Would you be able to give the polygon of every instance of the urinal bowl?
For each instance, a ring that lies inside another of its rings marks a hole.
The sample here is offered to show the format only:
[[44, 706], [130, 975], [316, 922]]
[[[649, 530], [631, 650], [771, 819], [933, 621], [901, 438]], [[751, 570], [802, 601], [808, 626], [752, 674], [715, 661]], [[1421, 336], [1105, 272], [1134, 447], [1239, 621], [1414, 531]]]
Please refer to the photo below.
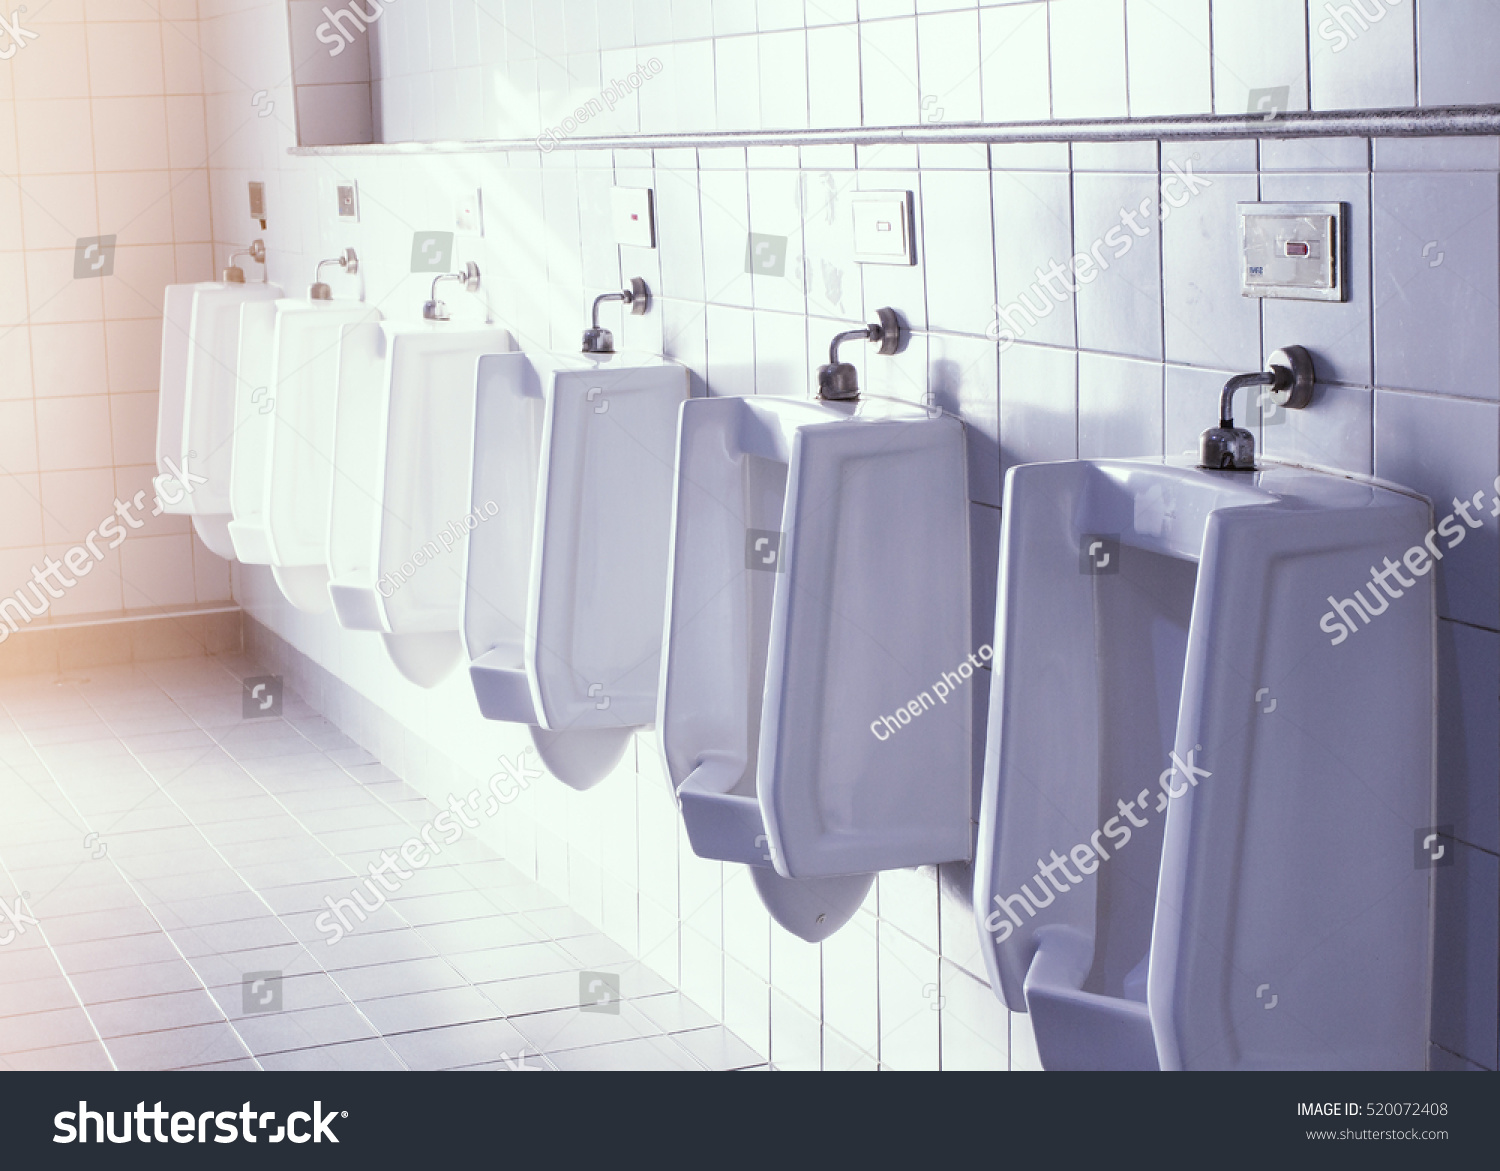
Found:
[[553, 774], [576, 790], [594, 786], [617, 765], [636, 730], [653, 722], [656, 710], [678, 410], [689, 393], [688, 371], [675, 363], [629, 353], [583, 358], [515, 353], [481, 357], [475, 412], [471, 510], [490, 515], [469, 534], [463, 621], [474, 693], [485, 718], [530, 724], [537, 751]]
[[[235, 405], [235, 382], [241, 305], [273, 301], [282, 291], [271, 284], [205, 282], [167, 287], [164, 306], [155, 492], [164, 512], [191, 516], [195, 529], [208, 549], [227, 560], [235, 555], [229, 535], [231, 460]], [[179, 472], [188, 478], [186, 483], [179, 482]]]
[[1424, 543], [1431, 508], [1411, 494], [1341, 476], [1271, 465], [1256, 473], [1201, 471], [1180, 460], [1073, 461], [1014, 468], [1007, 477], [996, 626], [996, 655], [975, 874], [974, 907], [992, 985], [1010, 1009], [1029, 1013], [1046, 1069], [1422, 1068], [1426, 1065], [1432, 924], [1431, 871], [1414, 868], [1412, 841], [1434, 819], [1434, 605], [1430, 565], [1368, 624], [1340, 639], [1324, 612], [1370, 582], [1371, 567]]
[[266, 482], [274, 400], [270, 390], [273, 374], [273, 346], [279, 302], [252, 302], [241, 307], [234, 404], [234, 426], [231, 443], [229, 535], [235, 558], [245, 564], [270, 565], [271, 557], [265, 523]]
[[436, 686], [462, 659], [461, 619], [464, 549], [468, 532], [490, 518], [470, 511], [469, 454], [472, 444], [476, 366], [480, 355], [514, 350], [511, 333], [494, 326], [472, 327], [443, 322], [379, 322], [344, 326], [340, 346], [329, 555], [331, 578], [327, 586], [338, 620], [347, 629], [379, 631], [393, 663], [406, 679], [423, 687]]
[[[692, 849], [698, 856], [750, 864], [762, 899], [777, 922], [806, 940], [823, 939], [857, 911], [877, 871], [969, 858], [971, 820], [970, 694], [935, 696], [934, 680], [972, 676], [967, 493], [961, 425], [914, 407], [828, 405], [769, 397], [693, 400], [683, 406], [659, 728], [663, 749]], [[879, 718], [899, 710], [907, 718], [892, 735]]]
[[[230, 538], [241, 561], [269, 565], [285, 598], [299, 609], [316, 614], [328, 610], [329, 547], [339, 355], [343, 326], [378, 321], [379, 311], [360, 302], [280, 299], [268, 319], [259, 306], [242, 307], [238, 387], [235, 431]], [[265, 352], [256, 351], [269, 327], [270, 340]]]
[[157, 474], [153, 485], [165, 513], [177, 515], [188, 515], [191, 507], [189, 495], [167, 465], [169, 461], [179, 467], [186, 449], [184, 428], [188, 395], [188, 370], [191, 351], [191, 329], [194, 300], [201, 289], [216, 287], [214, 281], [167, 286], [164, 294], [156, 453]]

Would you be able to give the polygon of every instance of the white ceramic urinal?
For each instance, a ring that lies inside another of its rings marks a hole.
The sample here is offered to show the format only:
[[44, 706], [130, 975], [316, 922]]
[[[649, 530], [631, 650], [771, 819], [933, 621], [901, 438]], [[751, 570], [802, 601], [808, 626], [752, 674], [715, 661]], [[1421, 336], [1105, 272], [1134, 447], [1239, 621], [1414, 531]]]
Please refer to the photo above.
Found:
[[971, 635], [967, 492], [962, 424], [916, 407], [819, 403], [769, 397], [692, 399], [682, 413], [660, 726], [665, 755], [691, 845], [700, 857], [747, 863], [772, 917], [810, 942], [827, 937], [857, 911], [878, 871], [970, 857], [972, 683]]
[[380, 320], [379, 311], [357, 300], [279, 299], [270, 305], [243, 306], [242, 315], [231, 498], [234, 518], [228, 529], [237, 556], [243, 562], [270, 565], [280, 590], [294, 606], [309, 613], [328, 610], [329, 544], [339, 355], [343, 327]]
[[470, 533], [465, 583], [464, 634], [476, 698], [485, 718], [530, 724], [540, 757], [553, 773], [575, 789], [586, 789], [603, 778], [619, 760], [636, 728], [651, 725], [656, 711], [678, 413], [689, 392], [688, 370], [674, 363], [627, 353], [576, 358], [517, 353], [485, 356], [479, 362], [472, 473], [471, 514], [488, 516]]
[[271, 395], [273, 341], [279, 301], [250, 303], [241, 307], [237, 355], [230, 488], [231, 521], [227, 527], [235, 558], [244, 564], [268, 565], [271, 558], [265, 526], [266, 480], [274, 401]]
[[[992, 983], [1011, 1010], [1029, 1012], [1046, 1069], [1422, 1069], [1427, 1063], [1433, 872], [1414, 864], [1414, 842], [1434, 820], [1434, 604], [1430, 557], [1420, 552], [1432, 518], [1425, 500], [1351, 477], [1270, 464], [1257, 471], [1206, 471], [1178, 460], [1071, 461], [1013, 468], [1005, 492], [996, 646], [974, 902]], [[1354, 593], [1376, 612], [1361, 622]]]
[[282, 295], [278, 285], [246, 283], [242, 279], [167, 286], [164, 304], [155, 491], [164, 512], [191, 516], [196, 531], [209, 549], [225, 559], [235, 556], [229, 536], [232, 435], [234, 425], [235, 379], [241, 305], [268, 302]]
[[476, 365], [480, 355], [514, 350], [512, 335], [503, 328], [423, 321], [367, 323], [344, 327], [340, 356], [330, 541], [330, 593], [339, 622], [348, 629], [380, 631], [393, 662], [406, 678], [422, 687], [436, 686], [462, 659], [463, 647], [460, 635], [465, 541], [468, 531], [489, 517], [471, 515], [468, 453], [472, 450]]

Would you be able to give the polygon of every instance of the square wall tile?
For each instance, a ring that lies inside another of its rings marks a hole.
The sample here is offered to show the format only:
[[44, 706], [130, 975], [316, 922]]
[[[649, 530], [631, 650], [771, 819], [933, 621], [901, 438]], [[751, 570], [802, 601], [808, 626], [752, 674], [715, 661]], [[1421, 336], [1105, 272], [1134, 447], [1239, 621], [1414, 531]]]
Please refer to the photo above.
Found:
[[1000, 361], [1000, 428], [1002, 475], [1017, 464], [1078, 458], [1077, 356], [1075, 351], [1023, 344], [1006, 348], [1002, 342]]
[[751, 273], [750, 284], [755, 308], [801, 314], [806, 310], [805, 280], [803, 276], [803, 227], [806, 218], [802, 203], [802, 189], [799, 172], [792, 170], [756, 170], [747, 173], [750, 219], [754, 249], [747, 245], [745, 262]]
[[14, 400], [30, 398], [33, 393], [33, 356], [28, 331], [23, 327], [10, 327], [0, 326], [0, 367], [9, 373], [4, 385], [0, 387], [0, 400]]
[[752, 303], [751, 275], [746, 271], [746, 255], [749, 238], [749, 204], [746, 172], [742, 170], [704, 170], [699, 175], [701, 203], [706, 296], [709, 303], [749, 307]]
[[48, 544], [70, 544], [83, 541], [90, 532], [97, 530], [107, 517], [113, 518], [115, 511], [115, 483], [113, 471], [106, 466], [84, 470], [43, 473], [40, 478], [41, 485], [44, 533]]
[[0, 401], [0, 471], [10, 474], [36, 473], [39, 469], [36, 403], [28, 399]]
[[978, 12], [972, 9], [966, 10], [924, 13], [917, 19], [921, 114], [921, 122], [926, 125], [957, 122], [975, 122], [981, 118], [981, 81]]
[[1131, 117], [1212, 113], [1212, 59], [1210, 49], [1208, 0], [1127, 0], [1129, 99]]
[[1051, 115], [1051, 79], [1048, 40], [1048, 3], [1033, 2], [980, 8], [981, 104], [984, 121], [994, 122], [1047, 120]]
[[[1486, 0], [1444, 0], [1440, 3], [1425, 2], [1417, 5], [1420, 91], [1419, 100], [1422, 106], [1481, 104], [1500, 102], [1500, 9]], [[1387, 19], [1399, 19], [1407, 14], [1396, 7]]]
[[1066, 265], [1073, 252], [1070, 174], [1038, 171], [996, 171], [991, 174], [996, 284], [996, 316], [992, 334], [1003, 343], [1008, 339], [1063, 346], [1076, 345], [1075, 295], [1053, 275], [1058, 265]]
[[[22, 194], [18, 179], [13, 166], [4, 173], [11, 177], [0, 191], [0, 216], [3, 216], [4, 230], [0, 234], [0, 242], [8, 250], [16, 250], [24, 247], [25, 237], [22, 228]], [[0, 103], [0, 115], [9, 113], [11, 107], [9, 103]]]
[[196, 597], [192, 539], [185, 534], [178, 536], [147, 537], [138, 536], [126, 542], [120, 551], [125, 607], [131, 609], [184, 606], [194, 604]]
[[1455, 502], [1480, 501], [1474, 512], [1484, 525], [1476, 531], [1465, 526], [1461, 545], [1448, 538], [1437, 576], [1438, 615], [1493, 630], [1500, 630], [1500, 545], [1496, 519], [1488, 506], [1500, 468], [1500, 406], [1468, 400], [1377, 389], [1375, 396], [1375, 475], [1426, 495], [1433, 503], [1435, 525], [1456, 512]]
[[77, 329], [76, 338], [87, 348], [71, 360], [79, 364], [58, 370], [50, 393], [79, 395], [101, 392], [107, 388], [95, 367], [96, 363], [108, 362], [108, 390], [112, 393], [158, 390], [162, 333], [158, 320], [108, 321], [104, 326], [102, 347], [96, 340], [98, 325], [56, 326], [59, 333], [52, 341], [53, 345], [65, 344], [70, 336], [66, 331]]
[[6, 518], [6, 523], [0, 529], [0, 546], [8, 549], [37, 547], [43, 543], [43, 536], [40, 497], [40, 477], [35, 473], [18, 473], [0, 472], [0, 514]]
[[[36, 39], [23, 42], [27, 52], [14, 52], [7, 60], [17, 95], [29, 98], [85, 98], [89, 96], [87, 29], [84, 24], [59, 24], [47, 28], [44, 35], [35, 28], [37, 17], [28, 17], [22, 26], [37, 32]], [[7, 35], [7, 48], [12, 43]]]
[[1052, 116], [1059, 119], [1127, 117], [1129, 112], [1126, 78], [1125, 0], [1054, 0], [1050, 5], [1050, 53], [1053, 99]]
[[1372, 3], [1309, 3], [1311, 87], [1312, 110], [1373, 109], [1408, 108], [1416, 103], [1416, 46], [1413, 10], [1419, 5], [1377, 0]]
[[47, 397], [36, 402], [38, 465], [42, 471], [75, 470], [113, 466], [110, 405], [108, 400], [94, 396], [80, 398]]
[[762, 34], [759, 38], [758, 54], [761, 77], [759, 88], [761, 104], [760, 129], [804, 129], [809, 123], [807, 35], [800, 29]]
[[24, 100], [15, 103], [19, 168], [23, 174], [86, 173], [93, 171], [93, 137], [88, 99]]
[[[51, 613], [55, 616], [63, 617], [71, 615], [104, 613], [123, 609], [120, 552], [109, 550], [107, 541], [97, 545], [103, 555], [101, 559], [84, 562], [85, 569], [82, 575], [72, 575], [77, 584], [67, 589], [63, 597], [52, 602]], [[62, 562], [75, 544], [48, 545], [46, 555]], [[128, 638], [122, 643], [128, 656]]]
[[102, 223], [107, 224], [121, 246], [139, 244], [170, 244], [174, 241], [171, 173], [164, 171], [131, 171], [96, 175]]
[[1163, 370], [1161, 364], [1086, 352], [1078, 355], [1078, 442], [1080, 459], [1161, 456], [1163, 452]]
[[856, 25], [834, 25], [807, 30], [807, 59], [817, 66], [808, 70], [808, 124], [813, 128], [828, 128], [861, 125], [860, 89], [859, 30]]
[[1223, 115], [1259, 113], [1279, 106], [1280, 91], [1285, 87], [1287, 104], [1279, 108], [1288, 111], [1307, 110], [1306, 5], [1303, 0], [1215, 0], [1212, 7], [1215, 113]]
[[1074, 247], [1076, 255], [1089, 254], [1090, 264], [1077, 266], [1078, 344], [1085, 349], [1160, 360], [1163, 356], [1158, 182], [1155, 175], [1125, 174], [1077, 174], [1074, 178]]
[[706, 374], [708, 393], [715, 396], [749, 395], [757, 393], [755, 358], [755, 322], [751, 310], [709, 305], [707, 310], [708, 332], [711, 340]]
[[994, 320], [995, 288], [990, 175], [986, 172], [929, 170], [921, 175], [923, 252], [926, 257], [927, 287], [927, 323], [930, 328], [982, 336]]
[[[26, 286], [29, 313], [32, 326], [69, 322], [97, 321], [103, 316], [104, 294], [101, 286], [112, 283], [110, 278], [99, 280], [74, 280], [73, 273], [75, 248], [28, 252], [26, 256]], [[124, 258], [117, 255], [117, 264]]]
[[19, 202], [16, 206], [16, 217], [6, 228], [7, 233], [24, 228], [15, 238], [5, 242], [7, 247], [21, 248], [23, 235], [25, 248], [74, 248], [78, 239], [98, 234], [98, 203], [95, 176], [78, 174], [21, 177], [18, 190]]
[[922, 119], [917, 53], [916, 20], [911, 18], [860, 24], [863, 125], [869, 126], [911, 125]]
[[1383, 387], [1429, 391], [1493, 401], [1500, 400], [1500, 179], [1493, 173], [1437, 173], [1397, 174], [1380, 172], [1373, 177], [1374, 217], [1376, 382]]
[[754, 317], [756, 393], [804, 398], [810, 395], [815, 384], [810, 367], [805, 318], [799, 314], [765, 311], [759, 311]]
[[23, 337], [30, 317], [27, 296], [27, 258], [25, 253], [19, 250], [20, 241], [16, 240], [17, 250], [0, 253], [0, 329], [5, 329], [9, 333], [20, 333]]

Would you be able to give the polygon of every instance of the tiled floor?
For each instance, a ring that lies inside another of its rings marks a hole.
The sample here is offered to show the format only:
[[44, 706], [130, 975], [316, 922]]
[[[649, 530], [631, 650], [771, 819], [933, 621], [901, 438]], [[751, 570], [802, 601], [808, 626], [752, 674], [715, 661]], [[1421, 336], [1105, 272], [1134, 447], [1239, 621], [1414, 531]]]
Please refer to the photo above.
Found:
[[[336, 945], [316, 924], [328, 898], [347, 898], [385, 851], [393, 851], [441, 812], [288, 691], [280, 718], [243, 719], [241, 676], [262, 673], [243, 658], [197, 659], [0, 681], [0, 1028], [0, 1069], [721, 1069], [757, 1066], [764, 1058], [470, 834], [444, 847]], [[623, 996], [616, 1014], [580, 1010], [580, 971], [619, 974]]]

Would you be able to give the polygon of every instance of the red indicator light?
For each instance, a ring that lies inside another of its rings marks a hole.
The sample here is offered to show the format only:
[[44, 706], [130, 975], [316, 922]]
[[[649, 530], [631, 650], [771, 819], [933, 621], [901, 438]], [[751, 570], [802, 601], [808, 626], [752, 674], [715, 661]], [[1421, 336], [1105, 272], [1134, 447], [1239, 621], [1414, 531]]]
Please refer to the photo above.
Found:
[[1303, 242], [1287, 242], [1285, 246], [1287, 257], [1306, 257], [1310, 255], [1310, 249], [1308, 244]]

